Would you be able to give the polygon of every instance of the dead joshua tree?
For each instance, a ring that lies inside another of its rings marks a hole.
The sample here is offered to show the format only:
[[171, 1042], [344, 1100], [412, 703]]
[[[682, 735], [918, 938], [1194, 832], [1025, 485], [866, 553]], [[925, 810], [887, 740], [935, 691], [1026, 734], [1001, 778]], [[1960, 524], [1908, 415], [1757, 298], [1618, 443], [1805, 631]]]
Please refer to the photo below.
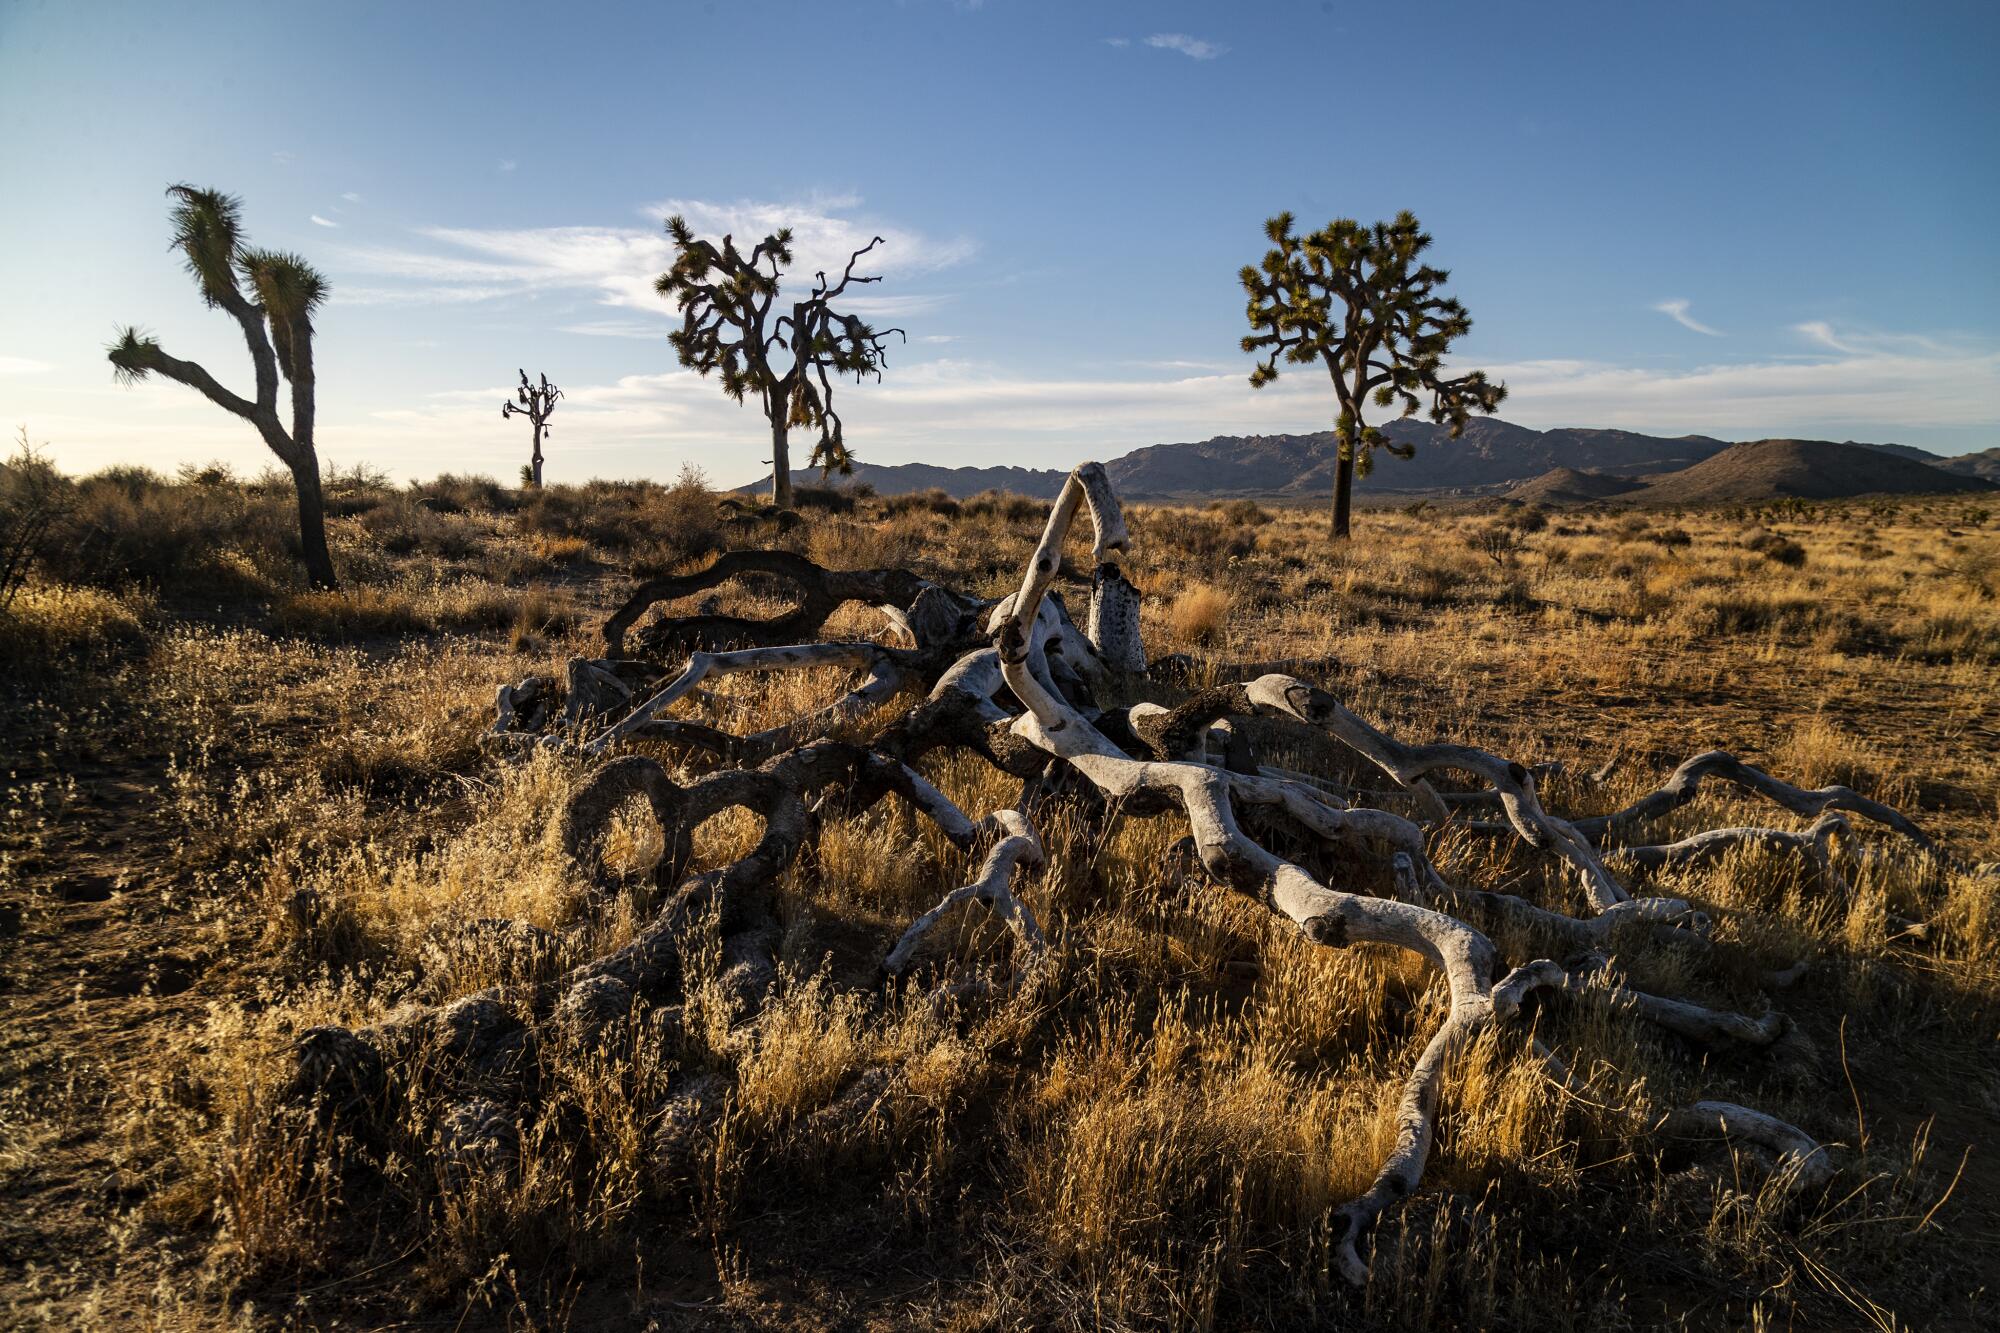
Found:
[[[316, 406], [312, 315], [327, 294], [324, 279], [297, 255], [251, 249], [243, 244], [240, 200], [219, 191], [172, 185], [173, 247], [180, 250], [208, 305], [222, 309], [240, 325], [252, 360], [255, 380], [255, 400], [245, 399], [222, 386], [202, 365], [169, 356], [156, 339], [128, 326], [107, 351], [121, 381], [136, 382], [155, 372], [199, 391], [213, 402], [254, 425], [266, 444], [292, 474], [297, 496], [302, 552], [309, 580], [315, 588], [333, 589], [337, 581], [326, 541], [320, 473], [314, 442]], [[280, 375], [290, 386], [291, 425], [288, 431], [278, 412]]]
[[818, 271], [811, 293], [784, 309], [778, 305], [783, 268], [793, 262], [789, 227], [764, 237], [746, 258], [725, 234], [720, 246], [696, 236], [678, 214], [665, 223], [677, 251], [673, 267], [656, 280], [656, 290], [675, 301], [684, 322], [670, 337], [681, 363], [705, 375], [719, 370], [724, 393], [739, 402], [754, 393], [772, 430], [773, 502], [781, 511], [793, 508], [788, 435], [794, 426], [819, 430], [809, 462], [827, 474], [853, 470], [840, 417], [833, 407], [834, 381], [842, 374], [880, 377], [888, 335], [906, 336], [900, 328], [877, 331], [859, 319], [831, 308], [853, 285], [880, 282], [879, 276], [856, 276], [855, 264], [883, 240], [878, 236], [852, 254], [837, 282]]
[[[418, 1113], [446, 1170], [507, 1170], [524, 1125], [539, 1114], [535, 1050], [599, 1043], [612, 1025], [643, 1020], [647, 1040], [673, 1041], [682, 1017], [683, 947], [709, 921], [720, 931], [724, 986], [740, 1000], [732, 1041], [755, 1041], [761, 1002], [775, 975], [774, 883], [831, 820], [850, 818], [892, 795], [962, 848], [988, 848], [976, 876], [912, 924], [883, 959], [885, 976], [907, 978], [926, 932], [955, 908], [979, 901], [1011, 928], [1012, 967], [937, 988], [939, 1001], [959, 1002], [1044, 982], [1051, 947], [1028, 900], [1049, 820], [1161, 815], [1186, 821], [1191, 864], [1216, 887], [1247, 896], [1325, 948], [1391, 946], [1425, 959], [1444, 980], [1448, 1012], [1403, 1080], [1392, 1144], [1370, 1189], [1335, 1213], [1336, 1261], [1348, 1280], [1365, 1281], [1367, 1239], [1381, 1215], [1420, 1186], [1453, 1060], [1489, 1030], [1565, 1085], [1570, 1072], [1527, 1017], [1539, 1004], [1617, 1005], [1696, 1044], [1770, 1052], [1791, 1026], [1781, 1013], [1730, 1013], [1636, 990], [1622, 982], [1621, 953], [1673, 942], [1707, 949], [1708, 916], [1685, 899], [1633, 895], [1611, 867], [1645, 870], [1697, 863], [1745, 845], [1806, 857], [1838, 893], [1834, 839], [1855, 842], [1850, 817], [1886, 826], [1915, 857], [1942, 856], [1907, 816], [1841, 786], [1803, 791], [1719, 751], [1689, 759], [1659, 788], [1609, 815], [1570, 821], [1541, 804], [1535, 771], [1488, 751], [1452, 743], [1408, 744], [1384, 733], [1311, 682], [1281, 672], [1200, 690], [1174, 706], [1109, 704], [1120, 674], [1052, 592], [1066, 534], [1087, 511], [1099, 570], [1128, 561], [1131, 541], [1102, 467], [1086, 463], [1065, 484], [1016, 591], [996, 602], [967, 597], [900, 570], [828, 571], [792, 555], [726, 554], [705, 573], [648, 583], [604, 628], [615, 657], [572, 663], [567, 707], [559, 714], [552, 679], [502, 688], [494, 743], [560, 746], [604, 757], [559, 814], [560, 843], [601, 898], [617, 890], [599, 847], [615, 813], [636, 799], [658, 820], [664, 852], [652, 873], [662, 906], [622, 948], [573, 963], [512, 1008], [492, 989], [360, 1030], [317, 1028], [299, 1038], [291, 1096], [359, 1132]], [[704, 701], [703, 686], [726, 674], [833, 668], [868, 676], [828, 709], [744, 736], [669, 710]], [[1739, 1104], [1701, 1100], [1646, 1128], [1676, 1138], [1718, 1138], [1766, 1156], [1782, 1191], [1820, 1190], [1835, 1173], [1828, 1149], [1797, 1128]], [[1522, 842], [1568, 867], [1576, 892], [1551, 903], [1448, 881], [1429, 859], [1428, 832], [1447, 826]], [[787, 577], [802, 591], [798, 610], [764, 621], [714, 614], [666, 620], [637, 636], [660, 657], [692, 650], [678, 670], [622, 657], [628, 629], [654, 599], [688, 596], [749, 573]], [[1332, 779], [1260, 764], [1241, 724], [1320, 731], [1388, 780], [1417, 817], [1351, 802]], [[1659, 847], [1635, 844], [1644, 825], [1687, 803], [1713, 780], [1817, 820], [1810, 829], [1722, 828]], [[651, 1112], [653, 1168], [663, 1184], [685, 1178], [689, 1155], [725, 1104], [728, 1075], [683, 1076]], [[1016, 804], [974, 821], [917, 771], [927, 753], [972, 753], [1023, 782]], [[755, 812], [765, 829], [749, 854], [716, 869], [691, 864], [694, 830], [730, 807]], [[883, 606], [899, 644], [813, 639], [835, 606], [854, 600]], [[547, 958], [566, 958], [578, 944], [518, 923], [483, 921], [465, 930]], [[821, 1115], [864, 1115], [894, 1089], [897, 1071], [884, 1066], [857, 1077]], [[865, 743], [826, 738], [829, 730], [884, 711], [907, 690], [924, 696]], [[640, 735], [662, 740], [687, 757], [677, 772], [649, 755], [608, 753]], [[1352, 882], [1329, 884], [1304, 865], [1335, 848]], [[1475, 790], [1442, 792], [1431, 784], [1445, 773], [1471, 777]]]
[[542, 440], [549, 428], [547, 423], [562, 395], [560, 388], [550, 383], [544, 373], [539, 376], [539, 384], [531, 384], [524, 369], [519, 369], [520, 385], [516, 392], [516, 401], [502, 403], [503, 421], [517, 414], [527, 416], [531, 422], [533, 437], [531, 462], [524, 470], [524, 479], [531, 488], [540, 489], [543, 481], [543, 463]]

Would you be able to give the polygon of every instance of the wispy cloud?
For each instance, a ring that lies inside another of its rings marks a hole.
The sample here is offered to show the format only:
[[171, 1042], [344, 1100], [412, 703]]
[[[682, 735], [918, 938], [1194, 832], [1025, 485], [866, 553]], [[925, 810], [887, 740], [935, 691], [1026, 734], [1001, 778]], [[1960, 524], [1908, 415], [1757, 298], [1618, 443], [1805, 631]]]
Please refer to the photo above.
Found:
[[353, 192], [345, 192], [340, 196], [345, 202], [356, 204], [363, 202], [363, 197], [359, 193]]
[[516, 170], [518, 165], [518, 161], [511, 159], [501, 159], [498, 164], [498, 170], [503, 173], [510, 173]]
[[[568, 289], [593, 292], [601, 303], [660, 314], [665, 308], [652, 283], [672, 262], [672, 245], [658, 224], [651, 228], [587, 226], [505, 229], [427, 227], [417, 233], [431, 248], [352, 248], [341, 255], [346, 267], [362, 276], [395, 281], [335, 288], [340, 300], [371, 304], [443, 300], [461, 302]], [[808, 280], [815, 270], [839, 271], [851, 255], [879, 235], [883, 241], [866, 259], [862, 271], [894, 278], [926, 274], [961, 263], [976, 251], [969, 238], [934, 238], [910, 229], [854, 216], [861, 200], [841, 195], [792, 204], [667, 199], [640, 211], [655, 220], [679, 212], [700, 235], [758, 237], [787, 224], [794, 230], [794, 274]], [[858, 290], [848, 308], [870, 319], [921, 313], [950, 299], [938, 293], [889, 291], [873, 287]]]
[[1693, 318], [1689, 312], [1691, 304], [1687, 299], [1670, 299], [1655, 304], [1652, 309], [1667, 315], [1680, 325], [1692, 331], [1711, 337], [1726, 337], [1721, 331], [1700, 322]]
[[1226, 54], [1229, 48], [1210, 41], [1182, 33], [1157, 33], [1144, 38], [1145, 46], [1174, 51], [1197, 60], [1211, 60]]
[[558, 326], [556, 331], [573, 335], [650, 340], [664, 339], [672, 326], [662, 310], [662, 318], [655, 320], [608, 320], [588, 321]]
[[309, 220], [315, 225], [326, 228], [339, 228], [339, 223], [315, 213], [309, 216]]
[[1116, 48], [1125, 48], [1130, 46], [1132, 41], [1127, 37], [1117, 36], [1103, 39], [1106, 45]]
[[0, 375], [16, 376], [37, 375], [43, 374], [53, 369], [52, 363], [34, 358], [4, 355], [0, 355]]

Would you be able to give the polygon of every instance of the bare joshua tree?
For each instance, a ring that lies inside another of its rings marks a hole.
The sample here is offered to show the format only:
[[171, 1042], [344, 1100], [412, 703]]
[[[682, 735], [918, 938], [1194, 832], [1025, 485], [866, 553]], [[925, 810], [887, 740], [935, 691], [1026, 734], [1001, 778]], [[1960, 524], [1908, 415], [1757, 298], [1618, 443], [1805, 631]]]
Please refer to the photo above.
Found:
[[524, 369], [519, 369], [520, 382], [515, 401], [505, 402], [502, 408], [503, 421], [519, 414], [528, 416], [533, 432], [533, 447], [531, 463], [524, 471], [524, 478], [530, 487], [540, 489], [543, 479], [542, 439], [550, 428], [547, 423], [563, 393], [559, 387], [549, 382], [545, 374], [539, 375], [539, 385], [531, 383]]
[[681, 363], [704, 374], [719, 370], [725, 393], [738, 402], [755, 393], [771, 428], [774, 502], [781, 510], [792, 507], [788, 433], [795, 425], [820, 431], [809, 460], [826, 474], [853, 470], [839, 415], [833, 409], [834, 380], [843, 374], [880, 377], [888, 335], [907, 336], [900, 327], [878, 331], [857, 317], [835, 311], [832, 304], [854, 284], [878, 283], [880, 276], [856, 276], [855, 264], [883, 240], [878, 236], [853, 253], [836, 282], [820, 271], [809, 294], [778, 315], [781, 273], [793, 260], [789, 227], [768, 235], [745, 257], [726, 234], [719, 245], [697, 237], [678, 214], [665, 224], [677, 250], [674, 266], [656, 280], [656, 290], [675, 301], [684, 322], [670, 337]]
[[[173, 248], [179, 250], [207, 305], [223, 309], [241, 325], [255, 373], [255, 399], [246, 399], [225, 388], [203, 366], [168, 355], [155, 338], [128, 325], [106, 351], [121, 381], [136, 382], [155, 372], [197, 390], [218, 405], [253, 424], [268, 447], [291, 470], [297, 494], [303, 558], [309, 580], [315, 588], [333, 589], [337, 581], [326, 542], [320, 473], [314, 445], [315, 397], [312, 314], [326, 296], [326, 281], [299, 255], [247, 248], [242, 232], [240, 199], [220, 192], [177, 183], [166, 191], [172, 199]], [[277, 411], [280, 375], [291, 388], [291, 423], [288, 431]]]
[[1450, 274], [1416, 261], [1433, 242], [1407, 210], [1390, 222], [1365, 226], [1351, 219], [1337, 219], [1303, 238], [1293, 234], [1293, 215], [1286, 211], [1266, 221], [1266, 232], [1273, 245], [1259, 266], [1244, 266], [1239, 277], [1249, 296], [1248, 319], [1255, 332], [1242, 338], [1243, 351], [1264, 354], [1249, 379], [1259, 389], [1277, 378], [1279, 359], [1295, 364], [1323, 363], [1332, 379], [1340, 407], [1333, 523], [1334, 539], [1349, 537], [1353, 478], [1368, 475], [1376, 446], [1408, 458], [1413, 447], [1393, 442], [1363, 421], [1364, 408], [1401, 406], [1402, 418], [1419, 410], [1419, 394], [1431, 395], [1429, 417], [1459, 435], [1471, 411], [1496, 411], [1507, 391], [1478, 370], [1459, 377], [1445, 377], [1440, 364], [1451, 343], [1471, 329], [1471, 320], [1458, 300], [1436, 295]]

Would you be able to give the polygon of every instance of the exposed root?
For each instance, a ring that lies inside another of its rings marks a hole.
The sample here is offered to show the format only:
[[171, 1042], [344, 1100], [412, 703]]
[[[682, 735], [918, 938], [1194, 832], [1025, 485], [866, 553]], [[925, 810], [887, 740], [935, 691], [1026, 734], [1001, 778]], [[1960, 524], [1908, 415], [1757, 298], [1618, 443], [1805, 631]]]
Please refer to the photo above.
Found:
[[1698, 755], [1683, 762], [1661, 787], [1611, 815], [1576, 820], [1575, 829], [1598, 844], [1623, 842], [1637, 827], [1692, 802], [1706, 779], [1712, 777], [1763, 797], [1798, 815], [1815, 818], [1830, 810], [1857, 814], [1892, 829], [1925, 852], [1936, 853], [1935, 843], [1912, 821], [1893, 808], [1838, 785], [1809, 791], [1787, 784], [1719, 749]]
[[723, 614], [702, 614], [665, 621], [638, 636], [641, 648], [652, 658], [671, 657], [686, 651], [799, 643], [810, 639], [838, 607], [853, 600], [908, 609], [930, 584], [906, 570], [886, 569], [851, 571], [827, 570], [805, 557], [783, 550], [725, 552], [706, 569], [690, 574], [657, 578], [644, 581], [601, 628], [609, 658], [627, 657], [626, 636], [644, 612], [657, 603], [705, 591], [743, 575], [760, 574], [783, 579], [795, 588], [800, 603], [789, 613], [762, 620]]
[[[1040, 921], [1015, 888], [1016, 872], [1042, 863], [1050, 812], [1105, 829], [1119, 813], [1175, 813], [1188, 824], [1187, 853], [1211, 880], [1250, 898], [1327, 948], [1383, 944], [1417, 954], [1442, 975], [1448, 1008], [1397, 1093], [1394, 1139], [1369, 1189], [1333, 1215], [1336, 1264], [1351, 1282], [1366, 1280], [1365, 1241], [1385, 1211], [1420, 1187], [1452, 1061], [1491, 1026], [1518, 1023], [1539, 991], [1617, 1006], [1693, 1043], [1751, 1053], [1777, 1048], [1793, 1029], [1784, 1013], [1732, 1013], [1634, 989], [1609, 977], [1615, 950], [1707, 934], [1709, 917], [1689, 900], [1632, 895], [1605, 864], [1651, 873], [1703, 866], [1744, 848], [1805, 856], [1844, 894], [1835, 854], [1863, 860], [1849, 816], [1882, 823], [1928, 854], [1934, 845], [1906, 816], [1841, 786], [1803, 792], [1719, 751], [1691, 758], [1659, 789], [1613, 815], [1571, 820], [1543, 806], [1538, 784], [1559, 772], [1456, 743], [1404, 744], [1281, 662], [1244, 682], [1199, 690], [1175, 705], [1113, 706], [1120, 687], [1149, 672], [1139, 633], [1139, 592], [1123, 571], [1131, 540], [1102, 468], [1086, 463], [1063, 486], [1016, 592], [994, 604], [895, 570], [830, 571], [789, 552], [730, 552], [699, 573], [648, 581], [603, 627], [609, 657], [572, 662], [563, 694], [549, 676], [501, 687], [496, 698], [496, 743], [574, 745], [603, 761], [571, 795], [558, 822], [562, 848], [601, 900], [623, 887], [604, 864], [601, 842], [620, 809], [641, 801], [662, 830], [655, 912], [620, 949], [577, 961], [588, 934], [519, 936], [537, 979], [519, 1016], [493, 991], [407, 1012], [369, 1030], [316, 1029], [299, 1040], [293, 1094], [332, 1115], [371, 1118], [420, 1070], [440, 1088], [430, 1132], [447, 1171], [505, 1170], [537, 1108], [530, 1055], [545, 1043], [587, 1047], [641, 1015], [661, 1042], [680, 1030], [693, 941], [719, 938], [721, 981], [741, 1019], [712, 1049], [742, 1051], [777, 972], [776, 883], [826, 824], [894, 793], [967, 851], [983, 832], [996, 837], [974, 876], [909, 925], [882, 961], [886, 977], [908, 977], [923, 942], [951, 911], [978, 901], [1013, 934], [1011, 976], [972, 978], [937, 990], [938, 998], [967, 998], [1035, 981], [1050, 953]], [[1581, 882], [1587, 913], [1446, 880], [1429, 858], [1435, 827], [1500, 830], [1559, 857]], [[865, 681], [819, 711], [746, 735], [669, 711], [716, 709], [703, 687], [728, 674], [828, 668], [865, 673]], [[1795, 1127], [1732, 1103], [1703, 1101], [1652, 1126], [1675, 1135], [1721, 1135], [1775, 1155], [1789, 1190], [1823, 1186], [1833, 1171], [1824, 1149]], [[1713, 777], [1816, 820], [1808, 829], [1718, 828], [1658, 846], [1626, 845], [1638, 827], [1690, 802]], [[682, 1077], [650, 1115], [661, 1178], [679, 1180], [724, 1113], [731, 1076], [713, 1072]], [[1354, 791], [1326, 776], [1259, 763], [1249, 719], [1307, 726], [1334, 738], [1398, 784], [1393, 792]], [[648, 607], [749, 573], [784, 578], [798, 591], [796, 609], [764, 621], [704, 611], [629, 634]], [[974, 753], [1024, 782], [1020, 800], [976, 825], [915, 768], [932, 752]], [[1080, 631], [1053, 590], [1067, 533], [1089, 511], [1095, 572], [1087, 628]], [[726, 809], [747, 809], [763, 824], [756, 847], [723, 867], [693, 869], [694, 831]], [[865, 1071], [804, 1125], [826, 1135], [878, 1113], [902, 1075], [883, 1066]], [[812, 641], [835, 607], [857, 600], [880, 608], [897, 643]], [[616, 746], [662, 741], [712, 770], [691, 778], [644, 754], [607, 757]], [[823, 738], [921, 692], [865, 745]], [[690, 654], [677, 672], [622, 657], [629, 636], [654, 656]], [[1481, 791], [1436, 791], [1432, 777], [1469, 774]], [[1508, 969], [1496, 941], [1546, 954]], [[1416, 818], [1363, 803], [1375, 797], [1407, 799]], [[1536, 1043], [1554, 1077], [1571, 1086], [1560, 1060]], [[1505, 823], [1467, 822], [1482, 807], [1498, 807]], [[1770, 977], [1774, 988], [1798, 980], [1805, 964]], [[1574, 779], [1601, 787], [1610, 764]], [[1301, 863], [1342, 867], [1324, 882]], [[514, 923], [482, 924], [510, 942]]]
[[909, 926], [882, 964], [884, 973], [898, 978], [906, 973], [924, 936], [951, 910], [972, 900], [982, 903], [1007, 925], [1016, 939], [1016, 962], [1013, 984], [1018, 986], [1038, 967], [1047, 951], [1047, 943], [1031, 908], [1011, 891], [1010, 880], [1019, 865], [1040, 865], [1045, 858], [1042, 844], [1025, 817], [1018, 810], [996, 810], [989, 820], [1004, 834], [988, 854], [973, 881], [953, 891]]

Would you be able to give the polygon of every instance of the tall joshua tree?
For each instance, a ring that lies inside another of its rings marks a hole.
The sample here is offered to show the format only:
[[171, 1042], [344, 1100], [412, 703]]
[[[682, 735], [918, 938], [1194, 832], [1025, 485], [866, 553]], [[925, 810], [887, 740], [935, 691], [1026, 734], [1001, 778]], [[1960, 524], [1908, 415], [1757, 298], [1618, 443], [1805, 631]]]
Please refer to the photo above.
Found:
[[[222, 309], [241, 325], [253, 365], [256, 397], [250, 401], [227, 389], [199, 364], [169, 356], [154, 338], [129, 325], [106, 351], [121, 381], [135, 382], [155, 373], [195, 389], [221, 407], [250, 422], [292, 475], [297, 495], [302, 551], [309, 581], [315, 588], [332, 589], [338, 585], [326, 542], [320, 473], [314, 445], [315, 383], [312, 355], [312, 314], [326, 296], [326, 282], [297, 255], [248, 248], [243, 241], [240, 200], [218, 191], [179, 184], [170, 187], [173, 248], [179, 250], [207, 305]], [[291, 428], [281, 423], [278, 404], [280, 376], [290, 387]]]
[[789, 227], [768, 235], [745, 257], [726, 234], [719, 245], [697, 237], [678, 214], [665, 223], [677, 251], [674, 266], [657, 280], [656, 289], [676, 302], [684, 323], [670, 337], [681, 363], [704, 374], [719, 370], [725, 394], [739, 402], [754, 393], [771, 427], [775, 505], [789, 509], [793, 503], [788, 436], [793, 426], [819, 430], [809, 461], [825, 474], [853, 470], [839, 415], [833, 409], [834, 379], [843, 374], [880, 377], [888, 335], [906, 336], [900, 328], [877, 331], [857, 317], [836, 312], [831, 306], [851, 285], [879, 282], [879, 276], [855, 276], [855, 264], [883, 240], [878, 236], [852, 254], [837, 283], [820, 270], [809, 294], [784, 306], [779, 301], [780, 277], [793, 260]]
[[1458, 300], [1437, 295], [1449, 273], [1417, 262], [1433, 240], [1407, 210], [1390, 222], [1367, 226], [1342, 218], [1305, 237], [1295, 236], [1290, 212], [1271, 218], [1264, 228], [1273, 245], [1259, 267], [1245, 266], [1239, 276], [1249, 296], [1248, 319], [1255, 332], [1242, 338], [1243, 351], [1264, 354], [1249, 379], [1259, 389], [1278, 377], [1280, 360], [1295, 364], [1322, 363], [1332, 379], [1338, 400], [1336, 477], [1332, 534], [1336, 540], [1349, 537], [1353, 480], [1370, 472], [1376, 447], [1407, 459], [1414, 448], [1392, 442], [1362, 419], [1366, 407], [1400, 407], [1399, 418], [1416, 414], [1421, 394], [1430, 397], [1428, 416], [1458, 438], [1471, 411], [1493, 412], [1505, 397], [1505, 385], [1490, 382], [1482, 370], [1447, 378], [1440, 365], [1451, 343], [1471, 329], [1471, 320]]
[[530, 467], [523, 470], [530, 487], [539, 489], [542, 484], [543, 461], [542, 440], [549, 428], [547, 422], [562, 394], [560, 388], [550, 383], [544, 374], [540, 375], [538, 385], [531, 383], [522, 368], [515, 401], [503, 403], [503, 421], [517, 414], [529, 417], [533, 431], [533, 449]]

